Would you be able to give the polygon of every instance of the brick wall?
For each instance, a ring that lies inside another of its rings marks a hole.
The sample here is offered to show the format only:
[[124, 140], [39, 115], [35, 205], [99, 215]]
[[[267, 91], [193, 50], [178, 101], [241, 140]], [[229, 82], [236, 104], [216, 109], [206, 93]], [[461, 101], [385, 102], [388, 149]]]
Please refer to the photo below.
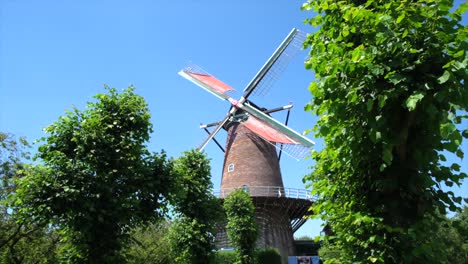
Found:
[[[237, 188], [245, 185], [250, 186], [272, 186], [283, 187], [279, 164], [275, 147], [268, 142], [265, 141], [241, 124], [235, 123], [228, 128], [228, 137], [226, 143], [226, 150], [224, 162], [221, 189]], [[228, 169], [230, 164], [233, 164], [233, 170], [229, 172]]]

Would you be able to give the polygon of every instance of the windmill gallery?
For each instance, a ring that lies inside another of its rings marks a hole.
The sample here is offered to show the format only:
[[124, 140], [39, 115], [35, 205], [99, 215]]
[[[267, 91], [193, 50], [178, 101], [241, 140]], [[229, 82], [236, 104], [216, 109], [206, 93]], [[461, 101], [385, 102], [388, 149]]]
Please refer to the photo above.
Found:
[[[251, 95], [266, 93], [274, 79], [298, 50], [304, 38], [304, 34], [294, 28], [273, 54], [245, 88], [242, 97], [237, 101], [227, 94], [234, 89], [212, 76], [197, 65], [190, 65], [179, 72], [180, 75], [221, 99], [231, 102], [230, 110], [221, 121], [201, 126], [209, 135], [199, 148], [200, 152], [212, 139], [224, 153], [224, 160], [221, 186], [218, 195], [222, 199], [235, 189], [242, 188], [248, 191], [256, 208], [256, 217], [260, 231], [257, 247], [273, 247], [278, 249], [283, 257], [293, 256], [297, 253], [294, 244], [294, 232], [306, 221], [305, 217], [312, 202], [307, 191], [284, 188], [280, 170], [279, 161], [283, 152], [295, 158], [301, 158], [309, 152], [315, 143], [288, 127], [274, 119], [269, 114], [278, 111], [287, 110], [289, 115], [290, 105], [273, 109], [267, 109], [259, 107], [250, 100]], [[224, 227], [221, 227], [216, 238], [218, 248], [230, 247]], [[222, 129], [227, 130], [227, 138], [224, 149], [214, 136]], [[211, 126], [215, 129], [210, 131]]]

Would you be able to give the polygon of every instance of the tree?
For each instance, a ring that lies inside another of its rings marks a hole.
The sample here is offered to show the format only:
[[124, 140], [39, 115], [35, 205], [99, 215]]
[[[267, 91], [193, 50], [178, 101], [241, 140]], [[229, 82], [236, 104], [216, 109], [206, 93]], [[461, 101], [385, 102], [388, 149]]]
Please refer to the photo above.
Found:
[[314, 239], [314, 238], [308, 235], [301, 235], [303, 236], [295, 237], [294, 240], [298, 241], [296, 240], [301, 240], [299, 241], [303, 240], [307, 241], [308, 240], [313, 241]]
[[169, 232], [170, 226], [168, 222], [164, 220], [153, 223], [146, 223], [131, 230], [130, 234], [130, 238], [128, 242], [123, 248], [122, 253], [125, 257], [125, 262], [129, 264], [139, 264], [143, 263], [160, 264], [168, 264], [173, 263], [174, 256], [171, 253], [169, 241], [166, 234]]
[[13, 135], [4, 132], [0, 132], [0, 250], [14, 239], [19, 236], [23, 228], [22, 224], [18, 226], [8, 211], [9, 207], [7, 199], [9, 196], [15, 192], [16, 188], [15, 180], [22, 177], [22, 172], [24, 168], [23, 160], [29, 158], [29, 154], [26, 150], [29, 146], [28, 142], [23, 137], [16, 141]]
[[215, 197], [211, 192], [212, 186], [209, 162], [205, 154], [193, 150], [182, 153], [184, 154], [174, 161], [173, 177], [176, 179], [178, 192], [174, 195], [172, 200], [177, 218], [172, 224], [169, 236], [173, 249], [178, 255], [176, 260], [181, 263], [208, 263], [209, 258], [213, 251], [214, 247], [214, 237], [216, 233], [216, 225], [222, 217], [222, 209], [220, 200]]
[[242, 189], [239, 189], [232, 192], [225, 198], [224, 207], [227, 219], [227, 224], [226, 229], [228, 236], [238, 255], [238, 262], [242, 264], [253, 264], [254, 260], [255, 244], [258, 237], [258, 228], [255, 216], [255, 208], [251, 199], [248, 193]]
[[129, 87], [120, 94], [113, 88], [106, 87], [108, 93], [95, 95], [96, 101], [88, 103], [87, 108], [82, 111], [75, 108], [44, 129], [48, 136], [41, 140], [45, 143], [39, 147], [37, 157], [44, 165], [38, 166], [21, 180], [16, 196], [16, 210], [24, 217], [33, 218], [37, 221], [58, 226], [71, 246], [65, 251], [69, 253], [72, 262], [89, 263], [113, 263], [123, 261], [118, 253], [124, 240], [128, 237], [128, 230], [142, 221], [157, 218], [165, 211], [165, 204], [170, 191], [170, 177], [171, 167], [164, 153], [150, 153], [144, 145], [149, 139], [152, 128], [149, 111], [145, 100], [133, 92], [135, 88]]
[[466, 3], [451, 14], [452, 0], [386, 1], [349, 1], [309, 0], [302, 9], [316, 11], [317, 15], [305, 22], [320, 28], [306, 39], [305, 46], [310, 48], [310, 57], [304, 65], [315, 72], [315, 80], [308, 86], [313, 98], [306, 108], [320, 117], [313, 131], [326, 142], [324, 149], [312, 155], [316, 161], [315, 170], [304, 179], [313, 183], [314, 193], [320, 196], [313, 206], [313, 211], [331, 226], [334, 234], [326, 238], [341, 250], [337, 262], [341, 263], [356, 262], [401, 263], [438, 263], [438, 256], [431, 253], [436, 246], [423, 239], [430, 227], [423, 219], [434, 215], [438, 208], [444, 215], [446, 208], [454, 211], [463, 199], [441, 189], [442, 185], [460, 185], [466, 175], [457, 163], [447, 164], [446, 153], [453, 153], [461, 159], [465, 155], [460, 147], [463, 139], [468, 137], [468, 131], [460, 125], [468, 108], [467, 70], [468, 59], [466, 54], [468, 33], [467, 27], [460, 24], [461, 18], [467, 7]]
[[440, 244], [443, 245], [444, 257], [443, 262], [445, 263], [460, 264], [465, 263], [468, 258], [468, 206], [463, 206], [465, 207], [452, 218], [450, 219], [445, 218], [441, 221], [437, 221], [435, 225], [438, 227], [438, 234], [434, 238], [440, 241]]
[[53, 262], [57, 257], [56, 251], [58, 243], [58, 238], [53, 229], [47, 228], [36, 224], [30, 219], [19, 224], [12, 214], [11, 209], [10, 198], [16, 191], [16, 182], [24, 176], [25, 172], [28, 168], [24, 163], [29, 160], [29, 144], [26, 139], [21, 137], [17, 139], [11, 134], [0, 132], [0, 235], [0, 263], [46, 263]]
[[26, 139], [21, 137], [17, 141], [12, 134], [0, 132], [0, 237], [0, 263], [30, 263], [34, 262], [41, 263], [46, 263], [54, 260], [56, 256], [55, 252], [58, 242], [57, 236], [53, 230], [38, 225], [29, 219], [25, 222], [19, 223], [11, 213], [10, 197], [16, 192], [16, 182], [24, 176], [28, 167], [24, 162], [29, 160], [29, 152], [26, 150], [30, 147]]
[[464, 206], [461, 212], [458, 213], [451, 221], [453, 226], [456, 231], [457, 235], [455, 241], [458, 240], [458, 243], [455, 243], [455, 248], [452, 253], [454, 253], [449, 255], [449, 263], [457, 263], [461, 264], [468, 259], [468, 206]]

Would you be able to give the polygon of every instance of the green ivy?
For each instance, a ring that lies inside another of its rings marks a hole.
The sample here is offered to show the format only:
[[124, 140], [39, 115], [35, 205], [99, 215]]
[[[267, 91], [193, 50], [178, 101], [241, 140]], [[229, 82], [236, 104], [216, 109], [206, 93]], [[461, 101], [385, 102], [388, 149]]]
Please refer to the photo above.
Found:
[[467, 67], [468, 27], [459, 24], [468, 4], [464, 3], [452, 13], [453, 0], [421, 0], [417, 1], [383, 0], [354, 1], [310, 0], [303, 5], [303, 10], [316, 11], [316, 16], [304, 22], [320, 29], [306, 38], [305, 47], [310, 49], [310, 56], [305, 63], [305, 67], [315, 72], [315, 80], [308, 86], [313, 98], [305, 108], [320, 117], [313, 130], [317, 137], [324, 138], [325, 148], [313, 154], [316, 164], [314, 172], [305, 177], [319, 197], [313, 207], [314, 213], [328, 223], [334, 232], [326, 240], [333, 241], [334, 249], [340, 248], [340, 254], [330, 260], [342, 263], [438, 263], [437, 256], [431, 254], [431, 242], [423, 239], [428, 227], [423, 221], [426, 216], [434, 214], [437, 209], [454, 211], [463, 199], [448, 191], [444, 191], [441, 186], [461, 185], [467, 174], [460, 171], [460, 164], [447, 164], [445, 154], [452, 153], [461, 159], [464, 155], [461, 145], [464, 138], [468, 138], [468, 131], [462, 124], [468, 108]]

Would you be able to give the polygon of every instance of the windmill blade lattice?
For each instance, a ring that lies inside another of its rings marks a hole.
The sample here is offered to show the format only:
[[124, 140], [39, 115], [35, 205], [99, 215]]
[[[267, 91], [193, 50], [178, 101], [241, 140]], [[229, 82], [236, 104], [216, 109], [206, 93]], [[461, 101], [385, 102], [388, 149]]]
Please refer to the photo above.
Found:
[[255, 88], [253, 95], [261, 97], [265, 96], [270, 90], [273, 85], [284, 71], [293, 57], [298, 53], [303, 46], [303, 43], [306, 38], [306, 33], [296, 30], [295, 34], [292, 38], [289, 43], [278, 58], [274, 62], [271, 67]]

